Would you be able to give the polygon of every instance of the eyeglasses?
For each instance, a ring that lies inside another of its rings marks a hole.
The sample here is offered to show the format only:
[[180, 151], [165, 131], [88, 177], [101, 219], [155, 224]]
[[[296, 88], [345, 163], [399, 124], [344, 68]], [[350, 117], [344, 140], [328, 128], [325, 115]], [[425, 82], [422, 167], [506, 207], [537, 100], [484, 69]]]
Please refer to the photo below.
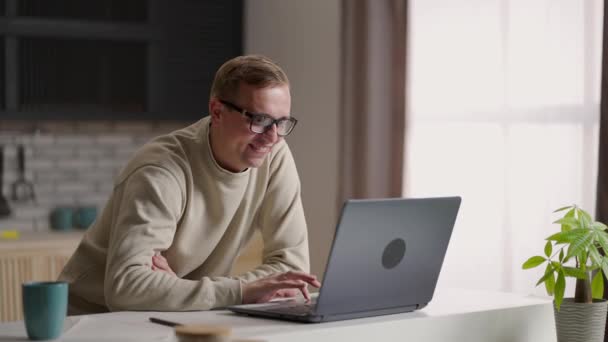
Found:
[[240, 113], [250, 119], [250, 128], [251, 132], [259, 134], [264, 133], [275, 124], [277, 128], [277, 136], [284, 137], [290, 134], [297, 123], [297, 119], [290, 117], [275, 119], [269, 115], [261, 113], [255, 113], [249, 112], [230, 102], [219, 99], [220, 102], [230, 108]]

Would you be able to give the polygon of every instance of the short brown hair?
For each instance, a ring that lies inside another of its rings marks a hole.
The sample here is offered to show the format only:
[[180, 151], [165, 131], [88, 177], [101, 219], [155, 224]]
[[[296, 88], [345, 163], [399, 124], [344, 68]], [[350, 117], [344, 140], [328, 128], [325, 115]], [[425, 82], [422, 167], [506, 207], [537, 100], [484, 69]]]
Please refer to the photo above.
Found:
[[218, 70], [215, 75], [211, 90], [210, 97], [217, 97], [225, 99], [232, 99], [237, 94], [241, 80], [250, 85], [264, 87], [282, 85], [289, 85], [289, 81], [285, 73], [280, 66], [265, 56], [259, 55], [247, 55], [234, 58], [224, 63]]

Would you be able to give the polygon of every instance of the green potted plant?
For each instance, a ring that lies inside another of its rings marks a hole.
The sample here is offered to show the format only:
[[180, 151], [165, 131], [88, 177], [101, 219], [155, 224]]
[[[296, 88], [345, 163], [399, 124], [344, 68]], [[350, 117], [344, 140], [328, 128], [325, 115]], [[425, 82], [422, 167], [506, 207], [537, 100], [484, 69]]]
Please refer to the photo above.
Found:
[[[571, 341], [603, 341], [608, 306], [606, 301], [602, 299], [604, 290], [604, 275], [608, 274], [608, 257], [603, 255], [602, 250], [608, 252], [608, 235], [607, 226], [603, 223], [594, 221], [587, 212], [575, 205], [557, 209], [553, 212], [565, 212], [564, 216], [554, 222], [561, 227], [559, 232], [549, 236], [544, 247], [544, 255], [533, 256], [523, 263], [522, 268], [528, 270], [545, 264], [545, 270], [543, 275], [538, 281], [536, 285], [544, 284], [548, 294], [554, 297], [554, 309], [558, 342]], [[574, 298], [564, 298], [567, 276], [576, 278], [575, 294]]]

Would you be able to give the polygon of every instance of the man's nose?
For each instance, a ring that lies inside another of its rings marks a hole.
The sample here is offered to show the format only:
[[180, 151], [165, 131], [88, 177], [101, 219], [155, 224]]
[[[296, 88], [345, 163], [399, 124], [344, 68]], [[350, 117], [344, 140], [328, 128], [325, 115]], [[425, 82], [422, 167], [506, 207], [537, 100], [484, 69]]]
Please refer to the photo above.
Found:
[[266, 141], [269, 142], [275, 143], [279, 138], [278, 133], [278, 128], [276, 123], [274, 123], [268, 127], [263, 134], [263, 137], [264, 135]]

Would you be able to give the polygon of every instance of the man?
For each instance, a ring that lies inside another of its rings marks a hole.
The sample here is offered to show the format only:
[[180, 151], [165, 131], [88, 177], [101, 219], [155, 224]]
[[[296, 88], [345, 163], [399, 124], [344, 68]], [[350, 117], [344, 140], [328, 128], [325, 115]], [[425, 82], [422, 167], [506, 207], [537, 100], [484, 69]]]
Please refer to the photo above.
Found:
[[[235, 304], [264, 302], [279, 296], [293, 296], [300, 292], [308, 299], [307, 285], [321, 286], [315, 277], [308, 274], [309, 266], [307, 231], [300, 195], [300, 184], [292, 154], [283, 138], [291, 132], [297, 122], [290, 114], [291, 101], [289, 82], [283, 70], [267, 58], [260, 56], [241, 56], [227, 62], [216, 72], [209, 103], [209, 116], [188, 127], [154, 139], [139, 150], [116, 179], [113, 192], [99, 218], [88, 231], [59, 278], [70, 283], [69, 313], [78, 314], [123, 310], [203, 310]], [[245, 245], [256, 229], [260, 230], [264, 239], [263, 265], [238, 277], [227, 277], [241, 246]]]

